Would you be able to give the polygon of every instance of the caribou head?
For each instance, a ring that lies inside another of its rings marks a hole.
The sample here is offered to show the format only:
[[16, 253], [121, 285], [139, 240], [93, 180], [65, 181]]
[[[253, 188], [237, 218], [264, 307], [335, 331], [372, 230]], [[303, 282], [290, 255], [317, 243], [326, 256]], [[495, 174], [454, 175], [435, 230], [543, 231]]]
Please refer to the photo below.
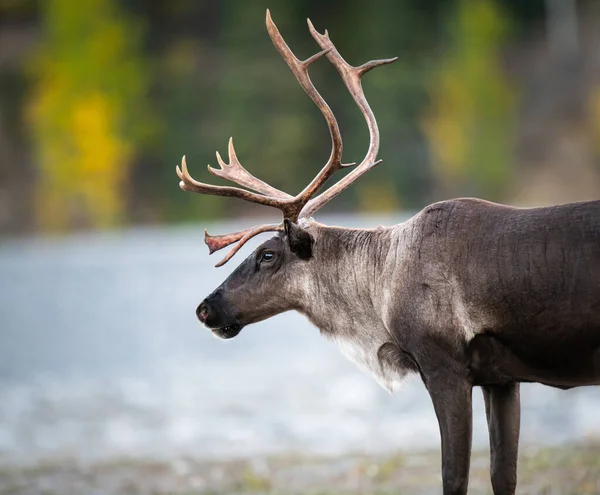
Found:
[[[229, 163], [225, 163], [217, 151], [218, 168], [207, 167], [212, 174], [231, 181], [245, 188], [216, 186], [198, 182], [189, 174], [184, 156], [177, 172], [181, 180], [180, 186], [183, 190], [205, 194], [235, 197], [279, 209], [283, 215], [283, 221], [278, 224], [261, 225], [226, 235], [212, 236], [205, 232], [205, 240], [211, 254], [232, 244], [238, 243], [216, 266], [222, 266], [251, 238], [263, 232], [277, 232], [276, 236], [265, 242], [230, 275], [227, 280], [197, 307], [197, 317], [223, 339], [236, 336], [244, 326], [292, 309], [303, 310], [298, 306], [305, 289], [319, 268], [311, 266], [314, 259], [319, 236], [306, 226], [316, 225], [311, 216], [361, 176], [381, 162], [377, 157], [380, 137], [375, 117], [365, 97], [360, 78], [373, 68], [394, 62], [396, 58], [371, 61], [357, 67], [350, 66], [342, 57], [327, 34], [319, 34], [308, 19], [310, 33], [323, 50], [303, 61], [296, 58], [284, 40], [267, 10], [266, 25], [270, 38], [304, 90], [323, 114], [331, 134], [332, 150], [328, 161], [312, 181], [297, 195], [293, 196], [277, 189], [250, 174], [241, 164], [235, 152], [232, 139], [228, 140]], [[367, 153], [362, 162], [333, 186], [321, 193], [317, 194], [330, 177], [338, 171], [356, 164], [342, 164], [342, 139], [337, 121], [331, 109], [314, 86], [308, 74], [309, 67], [323, 56], [327, 57], [337, 70], [368, 124], [370, 142]]]
[[301, 300], [303, 284], [310, 278], [313, 239], [308, 232], [286, 218], [283, 223], [283, 232], [265, 242], [252, 254], [209, 296], [197, 307], [198, 319], [211, 329], [215, 335], [227, 339], [236, 336], [245, 325], [251, 324], [292, 309], [301, 309], [294, 305]]

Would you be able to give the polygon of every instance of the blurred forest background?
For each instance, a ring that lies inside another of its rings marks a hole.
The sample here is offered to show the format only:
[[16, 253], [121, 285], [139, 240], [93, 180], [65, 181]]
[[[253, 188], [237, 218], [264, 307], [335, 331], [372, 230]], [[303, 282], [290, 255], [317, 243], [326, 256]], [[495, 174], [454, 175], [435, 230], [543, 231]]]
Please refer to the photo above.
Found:
[[[466, 194], [521, 205], [545, 204], [597, 197], [600, 190], [600, 2], [589, 0], [382, 0], [369, 3], [359, 0], [332, 1], [154, 0], [0, 0], [0, 233], [62, 232], [71, 230], [206, 219], [255, 214], [257, 210], [241, 202], [180, 192], [174, 167], [186, 153], [192, 174], [200, 180], [219, 182], [206, 171], [206, 163], [215, 164], [214, 150], [226, 155], [227, 138], [234, 136], [239, 160], [258, 177], [294, 194], [314, 176], [328, 157], [330, 144], [324, 121], [273, 48], [264, 26], [265, 8], [269, 7], [284, 37], [300, 59], [319, 50], [304, 22], [309, 16], [320, 32], [327, 28], [343, 56], [355, 66], [373, 58], [400, 57], [397, 63], [369, 73], [363, 84], [381, 128], [383, 163], [330, 205], [328, 211], [366, 211], [415, 210], [432, 201]], [[310, 68], [313, 79], [338, 117], [345, 142], [345, 161], [361, 161], [369, 143], [365, 124], [334, 70], [324, 59]]]

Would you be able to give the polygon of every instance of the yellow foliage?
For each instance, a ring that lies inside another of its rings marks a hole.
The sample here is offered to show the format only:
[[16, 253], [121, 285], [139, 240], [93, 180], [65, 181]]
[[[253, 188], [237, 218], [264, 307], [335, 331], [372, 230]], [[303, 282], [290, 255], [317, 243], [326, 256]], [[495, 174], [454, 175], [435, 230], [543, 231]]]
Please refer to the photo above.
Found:
[[593, 139], [595, 140], [596, 147], [600, 152], [600, 85], [598, 85], [590, 92], [590, 104], [592, 124], [593, 135]]
[[363, 183], [357, 188], [358, 202], [358, 207], [360, 211], [371, 212], [386, 212], [397, 211], [399, 208], [398, 196], [393, 183], [389, 181], [377, 181], [371, 180]]
[[[38, 161], [41, 174], [38, 189], [38, 217], [41, 225], [48, 230], [62, 230], [69, 227], [72, 222], [88, 221], [97, 226], [108, 226], [117, 223], [123, 209], [121, 192], [126, 166], [131, 155], [131, 146], [114, 131], [116, 127], [115, 110], [110, 108], [111, 102], [101, 93], [97, 92], [79, 96], [77, 100], [72, 99], [68, 107], [63, 107], [64, 117], [61, 123], [62, 137], [52, 133], [39, 144], [43, 152]], [[40, 95], [40, 105], [36, 110], [41, 113], [40, 120], [51, 108], [53, 95], [51, 90], [48, 95]]]
[[114, 0], [92, 0], [83, 8], [79, 2], [72, 0], [50, 0], [44, 3], [45, 40], [31, 63], [31, 72], [37, 82], [29, 106], [29, 115], [33, 130], [39, 173], [36, 193], [38, 222], [44, 230], [58, 231], [77, 226], [110, 226], [121, 222], [124, 212], [123, 189], [135, 145], [142, 137], [147, 125], [142, 121], [133, 132], [128, 129], [134, 111], [140, 111], [138, 119], [144, 118], [140, 102], [143, 97], [144, 76], [137, 52], [135, 26], [121, 15]]

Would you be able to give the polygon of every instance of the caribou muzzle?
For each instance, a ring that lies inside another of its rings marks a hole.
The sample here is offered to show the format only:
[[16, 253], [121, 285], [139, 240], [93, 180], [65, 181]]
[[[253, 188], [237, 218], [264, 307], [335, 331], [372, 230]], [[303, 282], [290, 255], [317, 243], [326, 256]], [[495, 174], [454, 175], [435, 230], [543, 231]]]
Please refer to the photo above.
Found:
[[212, 331], [217, 336], [223, 339], [229, 339], [238, 335], [243, 326], [230, 316], [225, 299], [224, 299], [220, 290], [217, 290], [200, 303], [196, 311], [198, 319]]

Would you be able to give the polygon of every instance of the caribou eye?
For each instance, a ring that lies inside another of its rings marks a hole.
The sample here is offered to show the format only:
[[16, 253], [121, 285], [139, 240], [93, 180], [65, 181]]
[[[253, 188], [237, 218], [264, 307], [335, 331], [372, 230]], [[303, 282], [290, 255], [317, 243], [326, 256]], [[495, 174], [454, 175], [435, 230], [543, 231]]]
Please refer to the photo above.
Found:
[[265, 251], [262, 255], [260, 260], [261, 264], [263, 262], [269, 262], [273, 260], [275, 256], [273, 252], [269, 251]]

